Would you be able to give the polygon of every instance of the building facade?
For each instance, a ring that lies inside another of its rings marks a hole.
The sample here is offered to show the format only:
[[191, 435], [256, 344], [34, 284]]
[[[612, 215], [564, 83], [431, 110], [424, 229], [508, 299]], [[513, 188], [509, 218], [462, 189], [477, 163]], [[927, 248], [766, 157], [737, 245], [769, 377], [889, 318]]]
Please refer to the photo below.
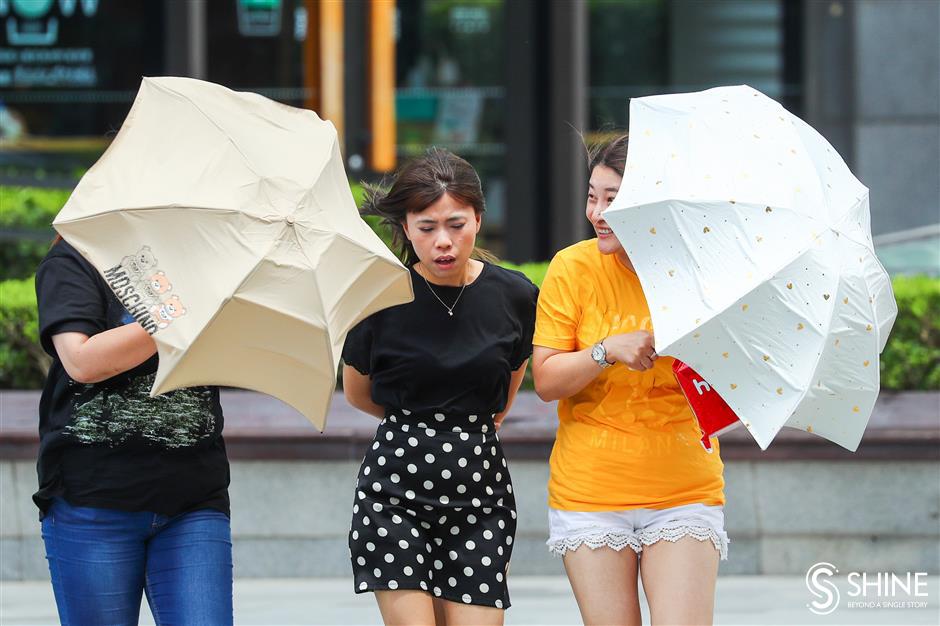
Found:
[[587, 178], [584, 144], [628, 127], [628, 98], [658, 93], [700, 90], [718, 85], [747, 83], [776, 99], [823, 133], [871, 191], [872, 227], [876, 235], [940, 224], [940, 0], [28, 0], [0, 0], [0, 176], [19, 179], [34, 168], [68, 174], [92, 163], [124, 118], [143, 75], [186, 75], [260, 93], [292, 105], [312, 108], [340, 129], [350, 178], [374, 180], [431, 145], [445, 146], [468, 159], [482, 175], [487, 202], [483, 244], [513, 261], [546, 260], [558, 249], [588, 234], [582, 212]]

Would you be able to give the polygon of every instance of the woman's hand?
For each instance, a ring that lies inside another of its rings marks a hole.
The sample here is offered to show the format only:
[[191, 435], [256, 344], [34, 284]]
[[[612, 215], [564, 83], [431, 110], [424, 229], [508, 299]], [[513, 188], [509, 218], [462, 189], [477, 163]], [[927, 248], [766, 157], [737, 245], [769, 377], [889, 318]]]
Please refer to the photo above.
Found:
[[650, 333], [642, 330], [623, 334], [612, 335], [603, 340], [603, 344], [607, 353], [607, 361], [612, 363], [617, 362], [622, 363], [632, 370], [643, 371], [652, 368], [657, 356], [654, 347], [654, 336]]

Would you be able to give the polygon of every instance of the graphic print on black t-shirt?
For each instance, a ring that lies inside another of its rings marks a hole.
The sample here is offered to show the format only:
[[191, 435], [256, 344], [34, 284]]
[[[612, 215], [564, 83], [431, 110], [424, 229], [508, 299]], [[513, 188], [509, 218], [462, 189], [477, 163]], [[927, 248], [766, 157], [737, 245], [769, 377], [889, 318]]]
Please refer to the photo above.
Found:
[[150, 399], [149, 392], [155, 379], [155, 373], [131, 378], [126, 385], [82, 385], [75, 393], [72, 420], [64, 430], [81, 443], [119, 445], [134, 437], [139, 437], [162, 447], [175, 449], [196, 445], [199, 441], [215, 434], [215, 421], [212, 391], [206, 387], [181, 389]]
[[[196, 445], [199, 441], [215, 434], [214, 396], [210, 388], [204, 387], [187, 388], [169, 392], [153, 398], [148, 395], [157, 375], [151, 367], [139, 368], [102, 383], [84, 384], [73, 382], [72, 416], [64, 431], [81, 443], [115, 446], [134, 441], [152, 444], [169, 449], [178, 449]], [[121, 264], [105, 272], [105, 276], [135, 278], [137, 283], [147, 281], [158, 282], [162, 277], [155, 266], [157, 261], [145, 245], [136, 255], [125, 257]], [[107, 298], [106, 324], [109, 329], [139, 321], [141, 313], [127, 310], [127, 297], [120, 303], [113, 295]], [[126, 291], [132, 304], [140, 299], [139, 289]], [[118, 297], [123, 291], [109, 277], [108, 281]]]

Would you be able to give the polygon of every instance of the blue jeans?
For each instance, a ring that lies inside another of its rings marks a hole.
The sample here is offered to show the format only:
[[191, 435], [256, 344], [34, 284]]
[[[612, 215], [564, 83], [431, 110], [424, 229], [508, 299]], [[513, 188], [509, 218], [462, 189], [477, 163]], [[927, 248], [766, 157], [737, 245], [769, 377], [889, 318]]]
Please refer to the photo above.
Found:
[[224, 625], [233, 623], [232, 591], [233, 573], [230, 522], [226, 515], [216, 510], [205, 509], [174, 516], [74, 506], [57, 497], [42, 522], [42, 533], [60, 620], [63, 626], [80, 625], [134, 625], [138, 623], [142, 594], [145, 590], [156, 624]]

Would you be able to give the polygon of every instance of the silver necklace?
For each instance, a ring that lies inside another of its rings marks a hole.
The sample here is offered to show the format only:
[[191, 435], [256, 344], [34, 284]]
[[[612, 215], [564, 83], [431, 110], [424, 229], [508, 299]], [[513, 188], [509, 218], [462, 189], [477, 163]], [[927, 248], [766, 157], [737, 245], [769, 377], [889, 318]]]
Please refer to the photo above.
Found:
[[467, 283], [463, 284], [457, 297], [452, 305], [448, 306], [436, 293], [431, 286], [427, 278], [422, 275], [422, 279], [423, 278], [429, 290], [432, 294], [444, 307], [447, 311], [449, 316], [453, 316], [453, 311], [456, 306], [466, 287]]

